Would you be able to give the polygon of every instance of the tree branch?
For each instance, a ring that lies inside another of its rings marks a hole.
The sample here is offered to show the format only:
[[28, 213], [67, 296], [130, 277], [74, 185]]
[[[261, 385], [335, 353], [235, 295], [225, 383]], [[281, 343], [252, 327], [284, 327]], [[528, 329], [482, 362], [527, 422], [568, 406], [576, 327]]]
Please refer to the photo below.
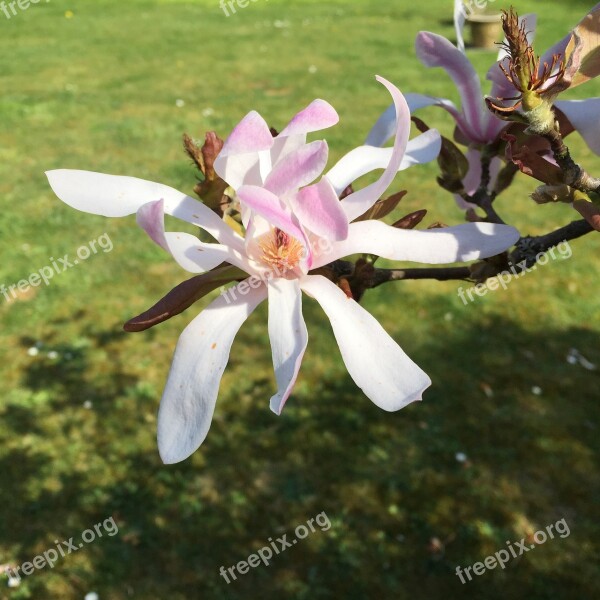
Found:
[[372, 287], [377, 287], [382, 284], [391, 281], [432, 279], [440, 281], [457, 280], [465, 280], [470, 278], [471, 274], [469, 267], [443, 267], [441, 268], [420, 268], [398, 269], [385, 269], [379, 268], [375, 269]]

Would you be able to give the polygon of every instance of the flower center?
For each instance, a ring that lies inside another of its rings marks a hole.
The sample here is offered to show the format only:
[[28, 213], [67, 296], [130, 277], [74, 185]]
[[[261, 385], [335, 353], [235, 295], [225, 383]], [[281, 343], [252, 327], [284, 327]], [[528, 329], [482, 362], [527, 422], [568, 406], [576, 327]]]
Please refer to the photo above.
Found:
[[262, 261], [271, 267], [276, 274], [282, 275], [296, 267], [305, 256], [305, 247], [298, 240], [279, 229], [277, 227], [268, 233], [264, 234], [259, 242], [259, 245], [262, 251]]

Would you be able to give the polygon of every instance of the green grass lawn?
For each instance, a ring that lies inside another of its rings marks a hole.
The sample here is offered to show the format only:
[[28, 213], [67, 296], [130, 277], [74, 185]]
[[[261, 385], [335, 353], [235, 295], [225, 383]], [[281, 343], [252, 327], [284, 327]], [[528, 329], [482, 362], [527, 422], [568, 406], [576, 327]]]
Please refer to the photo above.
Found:
[[[453, 37], [450, 0], [421, 3], [348, 0], [258, 0], [226, 18], [216, 0], [97, 0], [89, 2], [55, 0], [34, 5], [7, 20], [0, 12], [0, 283], [11, 284], [107, 232], [114, 246], [9, 304], [0, 296], [2, 400], [0, 404], [0, 565], [21, 563], [113, 515], [120, 530], [62, 558], [53, 569], [38, 570], [12, 590], [0, 579], [0, 599], [79, 599], [92, 590], [103, 600], [274, 599], [588, 599], [599, 597], [599, 373], [565, 360], [571, 347], [600, 366], [599, 236], [572, 241], [573, 257], [552, 263], [465, 307], [457, 295], [458, 282], [411, 281], [384, 286], [367, 294], [363, 303], [435, 382], [422, 401], [394, 414], [384, 413], [361, 394], [346, 372], [325, 316], [312, 301], [304, 304], [311, 339], [296, 390], [279, 419], [267, 407], [274, 388], [264, 306], [250, 319], [236, 340], [207, 442], [185, 463], [164, 467], [158, 457], [155, 438], [157, 408], [179, 332], [208, 301], [147, 333], [125, 334], [120, 327], [187, 276], [136, 227], [134, 218], [111, 220], [76, 212], [55, 199], [43, 173], [52, 168], [78, 168], [143, 177], [191, 192], [196, 175], [180, 144], [183, 131], [199, 138], [211, 128], [225, 136], [246, 112], [256, 108], [277, 129], [316, 96], [330, 101], [340, 113], [341, 124], [327, 133], [332, 161], [360, 143], [390, 98], [373, 76], [387, 76], [403, 90], [457, 98], [443, 71], [423, 69], [414, 54], [414, 36], [422, 28]], [[498, 210], [525, 234], [542, 234], [577, 217], [567, 206], [535, 206], [527, 197], [536, 184], [523, 176], [498, 202]], [[462, 215], [435, 182], [435, 164], [402, 172], [392, 190], [409, 189], [397, 215], [428, 207], [427, 222], [461, 223]], [[324, 510], [333, 524], [228, 585], [218, 573]], [[550, 541], [463, 586], [453, 572], [457, 565], [466, 567], [564, 517], [571, 535]], [[594, 3], [518, 0], [519, 12], [539, 10], [539, 51], [564, 35]], [[593, 173], [600, 174], [600, 161], [575, 136], [569, 140], [574, 154]], [[453, 125], [442, 110], [428, 109], [418, 115], [449, 136]], [[468, 51], [483, 76], [494, 54]], [[600, 83], [592, 82], [570, 96], [600, 95]]]

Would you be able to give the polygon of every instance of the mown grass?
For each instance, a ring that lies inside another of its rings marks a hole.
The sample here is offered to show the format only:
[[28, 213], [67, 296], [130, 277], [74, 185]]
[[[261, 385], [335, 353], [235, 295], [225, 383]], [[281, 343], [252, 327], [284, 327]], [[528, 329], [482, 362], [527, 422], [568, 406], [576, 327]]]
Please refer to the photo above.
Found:
[[[180, 136], [185, 131], [198, 137], [211, 128], [224, 135], [249, 109], [257, 109], [277, 128], [316, 96], [336, 106], [342, 122], [327, 134], [333, 160], [359, 143], [389, 99], [373, 77], [379, 72], [404, 90], [457, 97], [442, 71], [424, 71], [414, 56], [415, 33], [424, 28], [452, 37], [450, 1], [434, 0], [422, 4], [349, 1], [259, 0], [227, 19], [215, 1], [97, 0], [89, 3], [56, 1], [35, 5], [7, 21], [0, 13], [0, 197], [2, 202], [0, 283], [11, 284], [107, 232], [114, 244], [112, 252], [98, 254], [13, 303], [0, 302], [2, 337], [0, 368], [4, 391], [0, 409], [0, 563], [18, 564], [114, 514], [120, 534], [102, 539], [23, 581], [17, 589], [0, 588], [1, 599], [76, 599], [93, 589], [107, 599], [368, 598], [519, 598], [543, 599], [592, 598], [598, 596], [598, 373], [565, 361], [571, 347], [599, 365], [598, 240], [590, 236], [572, 243], [573, 258], [554, 262], [465, 308], [456, 295], [457, 283], [413, 282], [389, 285], [369, 293], [363, 302], [435, 381], [424, 401], [394, 414], [383, 413], [362, 396], [345, 371], [324, 315], [309, 301], [305, 308], [311, 340], [296, 391], [280, 419], [267, 410], [273, 383], [263, 307], [250, 319], [235, 343], [209, 437], [200, 450], [182, 465], [163, 466], [155, 449], [156, 410], [178, 334], [204, 304], [145, 334], [123, 334], [121, 325], [187, 276], [137, 230], [133, 219], [110, 220], [74, 212], [53, 197], [42, 172], [61, 166], [140, 176], [191, 191], [196, 175], [181, 151]], [[332, 521], [332, 529], [314, 535], [228, 586], [217, 573], [323, 510]], [[410, 190], [398, 214], [426, 206], [429, 221], [461, 222], [451, 198], [435, 185], [436, 166], [430, 165], [402, 173], [393, 188]], [[498, 209], [525, 233], [545, 232], [575, 217], [568, 207], [535, 206], [526, 198], [536, 183], [523, 177], [498, 203]], [[467, 566], [563, 517], [572, 531], [463, 586], [454, 574], [455, 565]], [[565, 33], [592, 3], [544, 2], [538, 38], [541, 50]], [[572, 140], [573, 153], [593, 172], [600, 172], [600, 163], [577, 138]], [[453, 126], [442, 112], [430, 108], [420, 116], [449, 135]], [[469, 51], [473, 61], [484, 74], [493, 55]], [[571, 95], [600, 95], [600, 85], [592, 83]], [[522, 12], [539, 9], [539, 2], [525, 0], [516, 6]], [[464, 464], [454, 459], [457, 451], [468, 455]]]

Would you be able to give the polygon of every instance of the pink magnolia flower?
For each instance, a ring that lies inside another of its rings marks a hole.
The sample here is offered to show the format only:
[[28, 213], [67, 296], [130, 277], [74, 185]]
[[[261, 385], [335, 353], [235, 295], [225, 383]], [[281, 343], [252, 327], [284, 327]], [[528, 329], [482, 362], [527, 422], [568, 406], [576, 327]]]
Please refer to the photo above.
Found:
[[[420, 398], [431, 381], [370, 314], [327, 278], [308, 271], [354, 253], [370, 253], [394, 260], [405, 260], [436, 264], [472, 260], [494, 255], [511, 246], [520, 235], [511, 227], [481, 223], [424, 231], [397, 229], [378, 221], [351, 222], [370, 208], [390, 184], [398, 170], [423, 158], [423, 143], [406, 156], [411, 118], [403, 95], [387, 81], [379, 79], [391, 93], [397, 115], [394, 148], [374, 150], [369, 157], [362, 148], [349, 154], [326, 176], [313, 183], [322, 174], [328, 156], [325, 141], [306, 143], [306, 134], [335, 124], [338, 116], [330, 105], [319, 99], [298, 114], [275, 139], [258, 113], [250, 112], [232, 132], [215, 162], [215, 170], [236, 189], [246, 230], [245, 238], [237, 234], [205, 205], [165, 185], [132, 178], [63, 169], [47, 173], [51, 186], [59, 198], [71, 206], [90, 213], [114, 217], [137, 213], [138, 224], [186, 270], [199, 274], [225, 262], [243, 269], [249, 277], [212, 301], [184, 330], [178, 342], [159, 411], [158, 428], [159, 450], [164, 463], [183, 461], [199, 447], [208, 433], [222, 376], [236, 333], [255, 308], [268, 297], [268, 324], [277, 390], [271, 399], [271, 409], [279, 415], [294, 386], [309, 337], [302, 313], [302, 292], [317, 301], [328, 316], [345, 364], [353, 380], [377, 406], [392, 412]], [[217, 242], [207, 244], [186, 233], [164, 231], [164, 214], [172, 215], [207, 230]], [[340, 201], [337, 192], [355, 174], [386, 167], [377, 181]]]
[[[463, 50], [462, 31], [464, 24], [464, 12], [459, 5], [461, 1], [455, 0], [455, 28], [457, 32], [458, 47], [442, 36], [429, 32], [420, 32], [416, 39], [416, 54], [426, 67], [441, 67], [448, 73], [457, 88], [461, 101], [460, 109], [448, 99], [413, 93], [406, 95], [411, 112], [430, 106], [439, 106], [452, 116], [456, 124], [455, 138], [468, 147], [466, 155], [469, 163], [469, 170], [463, 181], [466, 194], [475, 194], [481, 182], [481, 150], [483, 146], [494, 143], [507, 124], [487, 110], [478, 74]], [[574, 129], [578, 131], [592, 151], [600, 155], [600, 97], [583, 100], [561, 100], [553, 103], [566, 117]], [[506, 51], [500, 50], [497, 59], [487, 72], [486, 78], [492, 82], [490, 97], [513, 97], [516, 92], [498, 66], [506, 57]], [[393, 135], [395, 117], [393, 105], [381, 115], [367, 138], [366, 144], [381, 146]], [[571, 38], [570, 33], [541, 56], [541, 64], [550, 63], [554, 54], [563, 54]], [[498, 157], [493, 157], [490, 164], [490, 187], [494, 185], [503, 161]], [[533, 40], [536, 26], [536, 14], [522, 16], [527, 25], [528, 39]], [[456, 195], [457, 204], [463, 209], [474, 207]], [[600, 7], [599, 2], [590, 13]]]

